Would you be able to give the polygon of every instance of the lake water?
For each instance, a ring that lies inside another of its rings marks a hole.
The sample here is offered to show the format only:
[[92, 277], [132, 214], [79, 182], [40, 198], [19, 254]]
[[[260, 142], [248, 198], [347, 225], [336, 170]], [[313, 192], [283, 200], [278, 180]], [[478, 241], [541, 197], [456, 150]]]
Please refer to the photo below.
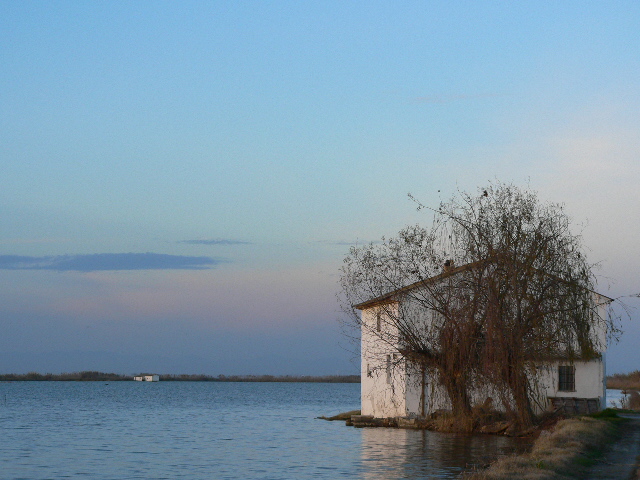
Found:
[[273, 480], [354, 478], [359, 479], [390, 479], [455, 478], [467, 467], [487, 463], [497, 456], [513, 451], [517, 444], [512, 439], [495, 436], [470, 436], [397, 429], [356, 429], [340, 423], [314, 419], [320, 415], [330, 415], [359, 408], [359, 384], [166, 382], [152, 383], [126, 382], [0, 382], [0, 479], [53, 479], [80, 478], [103, 479], [268, 479]]
[[622, 390], [614, 389], [607, 389], [607, 399], [606, 403], [608, 408], [621, 408], [624, 400], [625, 396], [622, 392]]

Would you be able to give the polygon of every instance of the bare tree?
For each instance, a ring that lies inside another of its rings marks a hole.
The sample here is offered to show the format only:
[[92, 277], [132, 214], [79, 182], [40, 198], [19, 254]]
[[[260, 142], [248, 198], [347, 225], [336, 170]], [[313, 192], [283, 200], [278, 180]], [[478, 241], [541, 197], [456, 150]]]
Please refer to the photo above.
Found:
[[[604, 349], [602, 331], [614, 336], [617, 330], [611, 317], [601, 317], [595, 289], [594, 265], [587, 263], [581, 237], [570, 232], [570, 220], [561, 205], [541, 203], [534, 192], [503, 183], [493, 183], [473, 194], [462, 192], [435, 208], [428, 208], [416, 200], [419, 209], [433, 210], [434, 220], [430, 228], [415, 226], [405, 228], [396, 237], [352, 249], [345, 259], [341, 274], [341, 289], [343, 304], [353, 325], [367, 329], [383, 343], [393, 348], [419, 371], [430, 370], [448, 394], [454, 415], [470, 417], [472, 390], [480, 386], [489, 386], [499, 393], [504, 408], [520, 428], [532, 425], [538, 364], [556, 359], [581, 360], [593, 359]], [[362, 324], [356, 307], [374, 302], [384, 309], [387, 328], [381, 329]]]

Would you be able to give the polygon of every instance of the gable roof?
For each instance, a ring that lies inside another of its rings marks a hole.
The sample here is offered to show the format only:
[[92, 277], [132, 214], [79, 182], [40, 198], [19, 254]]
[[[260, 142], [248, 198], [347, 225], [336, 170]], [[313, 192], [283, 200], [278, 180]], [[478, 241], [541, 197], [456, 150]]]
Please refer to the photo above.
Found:
[[[470, 269], [484, 262], [480, 261], [475, 262], [456, 267], [451, 267], [445, 270], [440, 274], [426, 279], [420, 280], [411, 284], [394, 290], [379, 296], [352, 306], [354, 309], [363, 310], [382, 304], [393, 302], [398, 295], [422, 286], [428, 285]], [[603, 304], [614, 302], [614, 299], [600, 293], [594, 291], [590, 291], [604, 299]]]
[[420, 280], [411, 284], [389, 292], [361, 303], [352, 306], [360, 311], [380, 304], [387, 303], [394, 300], [397, 295], [417, 288], [426, 285], [432, 284], [461, 272], [471, 268], [481, 262], [475, 262], [456, 267], [452, 267], [444, 271], [440, 274], [426, 279]]

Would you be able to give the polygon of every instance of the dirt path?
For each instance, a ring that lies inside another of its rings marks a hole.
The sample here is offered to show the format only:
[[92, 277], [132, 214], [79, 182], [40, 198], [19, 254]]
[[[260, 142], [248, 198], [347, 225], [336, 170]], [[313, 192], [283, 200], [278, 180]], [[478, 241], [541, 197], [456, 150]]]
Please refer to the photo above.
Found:
[[638, 475], [638, 462], [640, 454], [640, 415], [633, 415], [621, 414], [622, 417], [629, 418], [629, 422], [624, 423], [620, 427], [620, 438], [607, 449], [599, 462], [590, 469], [586, 480], [611, 480], [609, 479], [621, 480], [640, 479]]

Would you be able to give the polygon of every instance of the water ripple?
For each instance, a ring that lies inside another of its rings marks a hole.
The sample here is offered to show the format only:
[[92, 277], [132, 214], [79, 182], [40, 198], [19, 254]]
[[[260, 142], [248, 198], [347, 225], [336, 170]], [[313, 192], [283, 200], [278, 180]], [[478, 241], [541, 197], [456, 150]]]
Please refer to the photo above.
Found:
[[514, 448], [513, 442], [506, 438], [445, 435], [421, 431], [385, 429], [357, 429], [345, 427], [344, 423], [315, 420], [316, 416], [357, 409], [359, 402], [359, 384], [215, 383], [160, 382], [156, 384], [142, 384], [135, 382], [113, 382], [108, 385], [86, 382], [15, 382], [0, 384], [0, 396], [8, 399], [0, 411], [0, 422], [3, 434], [0, 438], [0, 479], [24, 479], [35, 480], [71, 478], [114, 479], [249, 479], [289, 480], [349, 478], [380, 479], [454, 478], [467, 466], [483, 463]]

